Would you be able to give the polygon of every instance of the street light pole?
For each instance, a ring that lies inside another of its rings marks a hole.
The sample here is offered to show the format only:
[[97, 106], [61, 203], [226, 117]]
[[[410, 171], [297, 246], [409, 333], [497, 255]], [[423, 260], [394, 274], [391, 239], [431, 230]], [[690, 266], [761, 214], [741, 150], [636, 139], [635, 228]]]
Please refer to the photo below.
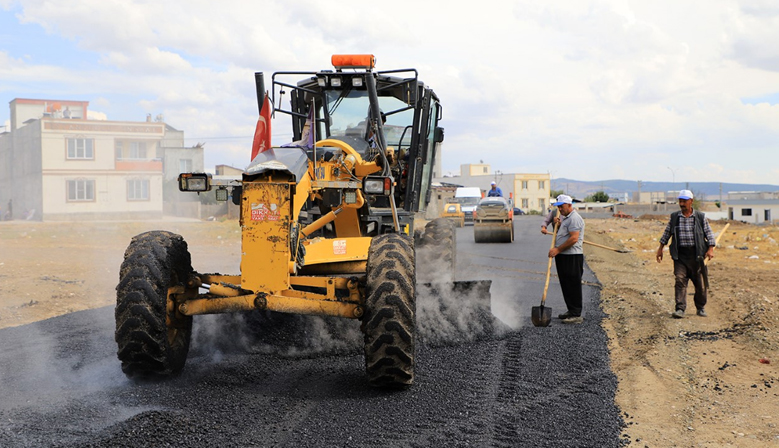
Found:
[[670, 166], [666, 167], [672, 172], [672, 186], [675, 187], [675, 170], [673, 170]]

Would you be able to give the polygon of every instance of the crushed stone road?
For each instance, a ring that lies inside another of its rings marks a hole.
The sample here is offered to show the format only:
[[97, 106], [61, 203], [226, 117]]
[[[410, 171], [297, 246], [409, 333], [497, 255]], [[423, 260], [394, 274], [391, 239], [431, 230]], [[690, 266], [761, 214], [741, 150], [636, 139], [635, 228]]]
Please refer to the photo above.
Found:
[[[617, 380], [610, 370], [606, 336], [601, 327], [600, 290], [592, 272], [586, 267], [585, 305], [587, 317], [582, 325], [562, 326], [556, 318], [549, 328], [534, 328], [529, 322], [530, 309], [541, 299], [549, 240], [537, 234], [536, 220], [517, 219], [514, 244], [474, 245], [470, 226], [458, 230], [458, 278], [493, 278], [493, 311], [498, 308], [513, 328], [459, 342], [419, 344], [417, 351], [416, 382], [409, 390], [385, 392], [366, 385], [358, 322], [291, 316], [272, 323], [257, 315], [201, 316], [195, 319], [195, 333], [187, 365], [180, 376], [161, 382], [132, 382], [123, 376], [115, 352], [113, 306], [77, 312], [32, 324], [0, 330], [0, 447], [197, 447], [206, 446], [235, 447], [262, 446], [414, 447], [441, 446], [616, 447], [625, 445], [620, 436], [624, 424], [614, 401]], [[552, 277], [547, 303], [558, 313], [563, 311], [559, 287]]]

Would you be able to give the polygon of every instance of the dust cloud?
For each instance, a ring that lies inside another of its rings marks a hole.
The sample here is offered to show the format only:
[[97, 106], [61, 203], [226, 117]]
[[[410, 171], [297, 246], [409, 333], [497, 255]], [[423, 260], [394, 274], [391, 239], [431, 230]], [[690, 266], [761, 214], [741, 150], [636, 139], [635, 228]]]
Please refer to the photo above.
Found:
[[[122, 372], [116, 354], [116, 346], [113, 340], [113, 313], [103, 309], [78, 312], [74, 314], [87, 316], [84, 326], [77, 329], [64, 327], [63, 321], [51, 320], [16, 328], [3, 330], [5, 353], [16, 361], [0, 366], [0, 411], [23, 406], [44, 405], [72, 399], [91, 393], [125, 386], [129, 381]], [[14, 353], [8, 354], [9, 347]]]

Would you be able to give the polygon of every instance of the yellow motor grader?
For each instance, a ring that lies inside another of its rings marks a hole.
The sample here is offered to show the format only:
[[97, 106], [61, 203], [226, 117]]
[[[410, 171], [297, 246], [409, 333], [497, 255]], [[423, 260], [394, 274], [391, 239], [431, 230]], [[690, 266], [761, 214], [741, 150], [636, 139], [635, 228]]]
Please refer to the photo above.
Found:
[[[182, 370], [188, 353], [194, 315], [260, 310], [360, 319], [364, 339], [365, 365], [369, 383], [383, 387], [408, 387], [415, 378], [417, 251], [435, 252], [428, 270], [433, 278], [453, 281], [456, 254], [454, 228], [445, 218], [429, 222], [424, 230], [414, 230], [414, 215], [424, 211], [430, 196], [433, 162], [443, 140], [442, 110], [435, 92], [418, 79], [416, 69], [375, 71], [373, 55], [337, 55], [332, 58], [334, 69], [315, 72], [274, 72], [271, 93], [266, 93], [263, 73], [254, 74], [261, 116], [269, 117], [267, 107], [275, 103], [274, 112], [291, 116], [294, 142], [278, 147], [262, 147], [239, 179], [216, 179], [206, 173], [184, 173], [179, 176], [179, 190], [201, 193], [214, 190], [218, 201], [231, 199], [239, 206], [242, 235], [241, 273], [233, 275], [197, 273], [192, 267], [187, 245], [181, 236], [165, 231], [146, 232], [133, 238], [125, 253], [117, 288], [116, 339], [123, 372], [130, 377], [166, 377]], [[464, 289], [485, 287], [484, 282], [461, 282]], [[289, 107], [282, 106], [283, 96], [289, 94]]]

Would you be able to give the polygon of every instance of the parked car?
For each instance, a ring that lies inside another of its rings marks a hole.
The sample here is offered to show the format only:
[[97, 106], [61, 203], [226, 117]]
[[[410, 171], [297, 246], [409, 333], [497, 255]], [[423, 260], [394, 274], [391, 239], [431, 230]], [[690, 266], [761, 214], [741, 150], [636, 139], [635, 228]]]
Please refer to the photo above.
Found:
[[525, 213], [524, 211], [519, 208], [515, 207], [513, 209], [513, 213], [515, 216], [518, 215], [524, 215]]

